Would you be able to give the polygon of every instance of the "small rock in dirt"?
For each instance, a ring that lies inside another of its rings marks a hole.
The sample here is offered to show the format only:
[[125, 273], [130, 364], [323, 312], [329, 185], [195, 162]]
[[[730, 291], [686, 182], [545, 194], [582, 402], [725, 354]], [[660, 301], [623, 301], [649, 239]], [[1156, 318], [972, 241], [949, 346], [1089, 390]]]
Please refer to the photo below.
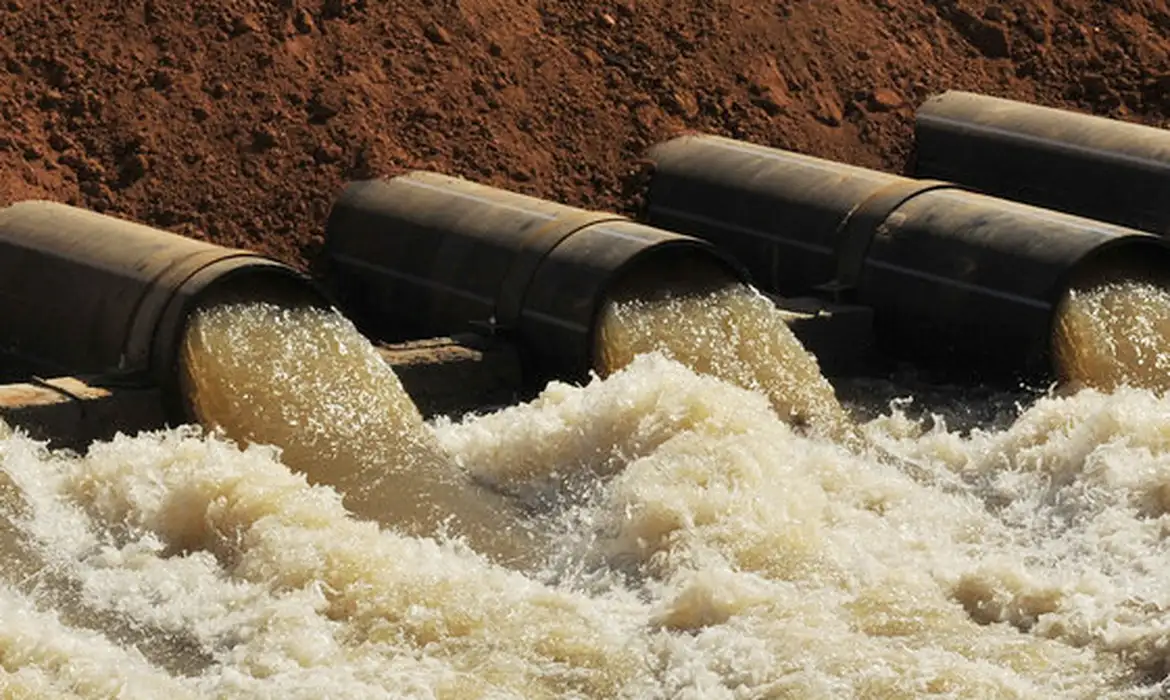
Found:
[[1034, 20], [1027, 20], [1021, 23], [1021, 27], [1024, 33], [1031, 39], [1038, 44], [1042, 44], [1046, 42], [1048, 38], [1048, 32], [1044, 25], [1038, 21]]
[[91, 197], [101, 196], [104, 192], [103, 186], [99, 181], [93, 180], [85, 180], [80, 181], [79, 188], [82, 193]]
[[322, 13], [325, 18], [330, 19], [340, 18], [350, 14], [353, 9], [355, 9], [355, 4], [354, 0], [326, 0], [322, 6]]
[[899, 93], [892, 89], [886, 88], [877, 88], [870, 93], [867, 98], [867, 108], [872, 112], [885, 112], [897, 109], [906, 105], [906, 101]]
[[1002, 7], [995, 5], [991, 5], [986, 8], [983, 13], [983, 18], [991, 22], [1002, 22], [1005, 18], [1005, 13]]
[[313, 153], [313, 160], [319, 164], [329, 164], [337, 162], [344, 156], [344, 152], [342, 148], [332, 143], [328, 143], [318, 146]]
[[63, 152], [69, 150], [74, 145], [68, 137], [59, 131], [56, 131], [49, 135], [49, 143], [50, 147], [59, 152]]
[[1103, 93], [1109, 89], [1108, 83], [1104, 77], [1100, 75], [1087, 75], [1082, 77], [1081, 81], [1081, 85], [1087, 94], [1092, 95]]
[[817, 97], [817, 106], [813, 114], [814, 120], [831, 127], [836, 127], [840, 126], [844, 118], [843, 110], [840, 104], [832, 98], [821, 95]]
[[693, 92], [677, 90], [670, 93], [665, 99], [664, 104], [669, 110], [686, 118], [692, 119], [699, 115], [699, 106]]
[[1010, 47], [1008, 35], [1005, 28], [975, 15], [964, 9], [957, 9], [954, 14], [952, 20], [956, 28], [971, 45], [987, 58], [1007, 58], [1010, 53]]
[[121, 163], [120, 173], [123, 181], [128, 184], [143, 178], [149, 169], [149, 160], [142, 154], [138, 153], [132, 155]]
[[1081, 78], [1080, 83], [1085, 95], [1089, 99], [1094, 100], [1106, 106], [1114, 107], [1122, 103], [1121, 97], [1118, 93], [1102, 75], [1087, 75]]
[[157, 70], [152, 78], [151, 83], [152, 87], [159, 91], [164, 91], [173, 86], [174, 78], [170, 71], [164, 70]]
[[54, 89], [48, 89], [42, 94], [38, 100], [38, 105], [43, 109], [54, 109], [61, 103], [63, 96], [61, 92]]
[[261, 28], [259, 21], [253, 15], [238, 15], [232, 19], [232, 34], [237, 36], [254, 32], [259, 32]]
[[432, 22], [425, 28], [424, 33], [427, 39], [433, 43], [439, 45], [449, 45], [451, 42], [451, 37], [448, 31], [440, 25]]
[[786, 111], [789, 105], [789, 101], [785, 98], [777, 94], [774, 90], [768, 89], [759, 94], [755, 95], [751, 98], [751, 102], [762, 109], [771, 116], [775, 116]]
[[588, 47], [579, 47], [577, 50], [577, 54], [584, 63], [589, 66], [595, 68], [603, 65], [604, 61], [595, 51]]
[[306, 10], [302, 8], [295, 13], [293, 21], [294, 26], [299, 33], [306, 34], [310, 33], [316, 28], [311, 14]]
[[308, 102], [307, 107], [308, 115], [311, 121], [317, 123], [323, 123], [334, 117], [342, 111], [346, 101], [343, 92], [319, 91], [313, 93]]
[[616, 26], [616, 19], [611, 15], [607, 13], [603, 12], [599, 14], [599, 22], [605, 27], [610, 28]]
[[260, 151], [267, 150], [277, 145], [277, 135], [270, 127], [262, 125], [256, 128], [252, 132], [252, 145], [255, 150]]

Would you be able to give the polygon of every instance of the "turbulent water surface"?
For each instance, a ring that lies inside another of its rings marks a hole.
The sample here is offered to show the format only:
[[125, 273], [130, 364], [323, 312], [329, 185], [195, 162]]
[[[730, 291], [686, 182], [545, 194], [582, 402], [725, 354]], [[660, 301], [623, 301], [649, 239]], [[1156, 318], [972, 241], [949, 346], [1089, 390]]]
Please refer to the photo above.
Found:
[[1058, 309], [1054, 347], [1058, 367], [1065, 380], [1072, 384], [1110, 390], [1123, 385], [1139, 386], [1162, 392], [1170, 388], [1170, 289], [1150, 282], [1136, 281], [1102, 283], [1069, 290]]
[[[0, 685], [7, 697], [299, 697], [1044, 698], [1161, 697], [1170, 664], [1170, 399], [1128, 385], [1041, 398], [1001, 425], [961, 432], [940, 419], [911, 419], [897, 404], [856, 427], [863, 439], [844, 444], [804, 425], [839, 412], [798, 356], [788, 368], [762, 369], [742, 348], [773, 348], [774, 338], [696, 342], [750, 367], [730, 373], [695, 362], [693, 351], [668, 339], [630, 352], [609, 375], [581, 387], [553, 383], [534, 401], [490, 414], [424, 423], [388, 377], [346, 399], [336, 373], [365, 382], [380, 371], [343, 322], [326, 314], [307, 321], [284, 309], [249, 307], [265, 324], [282, 329], [259, 355], [237, 342], [230, 364], [258, 369], [275, 356], [283, 370], [262, 370], [262, 379], [208, 380], [226, 369], [193, 369], [192, 382], [207, 381], [200, 411], [225, 427], [222, 435], [187, 428], [97, 443], [83, 456], [53, 454], [20, 435], [0, 437]], [[542, 532], [522, 567], [496, 552], [530, 530]], [[775, 391], [792, 372], [809, 377], [805, 395]], [[355, 496], [371, 474], [384, 474], [369, 494]], [[286, 451], [238, 443], [286, 440]], [[314, 351], [289, 352], [301, 334]], [[282, 393], [281, 408], [268, 405], [265, 392]], [[440, 504], [412, 509], [394, 498]], [[438, 524], [444, 508], [460, 518]]]

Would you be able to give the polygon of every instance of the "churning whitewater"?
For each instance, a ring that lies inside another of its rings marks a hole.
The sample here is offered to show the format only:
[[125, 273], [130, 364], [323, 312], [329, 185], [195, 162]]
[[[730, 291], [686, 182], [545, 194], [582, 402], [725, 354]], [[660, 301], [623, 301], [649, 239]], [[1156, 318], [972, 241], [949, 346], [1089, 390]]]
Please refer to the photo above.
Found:
[[1163, 392], [1170, 388], [1170, 288], [1150, 282], [1137, 280], [1108, 282], [1070, 289], [1058, 307], [1054, 337], [1054, 353], [1058, 370], [1065, 382], [1074, 386], [1086, 386], [1106, 390], [1126, 385], [1143, 387]]
[[[959, 432], [935, 417], [913, 418], [897, 404], [857, 428], [863, 439], [845, 445], [791, 423], [772, 386], [737, 386], [686, 367], [676, 344], [664, 343], [667, 353], [643, 352], [583, 387], [553, 382], [533, 401], [485, 415], [423, 423], [410, 405], [359, 429], [316, 422], [314, 437], [295, 440], [287, 452], [249, 442], [279, 435], [282, 423], [245, 411], [279, 380], [218, 380], [205, 385], [203, 409], [236, 427], [210, 433], [191, 427], [94, 444], [84, 456], [55, 453], [19, 434], [0, 437], [0, 539], [4, 560], [0, 598], [0, 680], [6, 697], [320, 697], [1023, 698], [1161, 697], [1170, 660], [1170, 400], [1129, 386], [1039, 398], [1008, 427]], [[491, 508], [441, 528], [423, 508], [404, 521], [376, 505], [393, 501], [396, 485], [414, 495], [451, 485], [444, 508], [487, 492]], [[330, 362], [280, 349], [297, 338], [284, 311], [257, 308], [257, 326], [279, 329], [264, 341], [284, 371], [333, 373]], [[345, 323], [319, 316], [304, 332], [356, 354], [343, 376], [378, 374]], [[542, 532], [522, 566], [492, 551], [495, 540], [473, 526], [479, 517], [496, 518], [502, 532]], [[342, 380], [298, 377], [312, 387], [298, 399], [310, 414], [345, 421], [345, 410], [316, 408]], [[382, 493], [351, 498], [352, 476], [380, 466], [390, 471]], [[385, 411], [402, 397], [357, 393]], [[223, 387], [249, 395], [230, 405], [213, 399]], [[378, 439], [400, 440], [369, 458], [365, 450]], [[730, 375], [742, 384], [785, 373]], [[319, 460], [304, 445], [331, 446]], [[401, 460], [430, 471], [410, 475]]]

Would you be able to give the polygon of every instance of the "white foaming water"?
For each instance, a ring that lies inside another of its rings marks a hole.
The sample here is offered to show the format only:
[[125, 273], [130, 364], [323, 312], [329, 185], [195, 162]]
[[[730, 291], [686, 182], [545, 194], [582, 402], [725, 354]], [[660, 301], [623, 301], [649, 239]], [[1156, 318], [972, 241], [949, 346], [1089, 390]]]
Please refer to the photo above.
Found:
[[1170, 401], [1132, 389], [1041, 400], [1007, 430], [958, 435], [937, 424], [928, 430], [894, 411], [862, 427], [870, 442], [918, 467], [910, 474], [885, 460], [800, 434], [778, 419], [769, 399], [694, 373], [658, 355], [649, 355], [582, 389], [554, 383], [535, 401], [490, 415], [434, 425], [439, 443], [474, 474], [547, 489], [582, 473], [594, 474], [593, 487], [548, 511], [556, 556], [540, 575], [512, 572], [456, 544], [411, 536], [351, 518], [331, 487], [312, 486], [262, 446], [243, 449], [187, 428], [95, 445], [84, 458], [49, 454], [21, 436], [0, 440], [0, 468], [15, 487], [5, 492], [6, 533], [40, 563], [31, 576], [6, 565], [0, 595], [0, 677], [7, 694], [151, 697], [366, 697], [384, 695], [423, 697], [1159, 697], [1170, 646]]
[[1058, 307], [1054, 341], [1054, 356], [1062, 379], [1075, 386], [1087, 386], [1103, 390], [1111, 390], [1120, 386], [1131, 386], [1164, 392], [1170, 389], [1170, 329], [1170, 289], [1154, 283], [1134, 280], [1109, 282], [1070, 290]]
[[[535, 401], [487, 415], [425, 425], [375, 352], [342, 319], [322, 312], [249, 306], [204, 314], [193, 327], [185, 353], [196, 411], [236, 440], [281, 442], [284, 452], [183, 428], [93, 445], [85, 456], [54, 454], [0, 426], [0, 697], [631, 697], [1131, 698], [1164, 696], [1170, 654], [1170, 400], [1131, 388], [1041, 399], [1008, 427], [959, 433], [940, 420], [917, 422], [895, 409], [859, 427], [866, 440], [847, 448], [826, 438], [841, 411], [806, 355], [765, 322], [760, 340], [693, 299], [681, 305], [610, 307], [623, 353], [608, 377], [579, 388], [553, 382]], [[544, 566], [522, 572], [496, 563], [528, 524], [514, 507], [474, 483], [489, 482], [536, 504]], [[634, 356], [650, 341], [676, 358], [748, 389], [702, 375], [657, 352]], [[466, 539], [432, 538], [446, 510], [460, 517], [450, 527]], [[728, 290], [728, 302], [750, 317], [758, 302]], [[693, 313], [722, 329], [704, 336]], [[681, 344], [682, 330], [700, 332], [695, 347]], [[766, 367], [767, 357], [788, 358], [792, 368]], [[647, 327], [671, 331], [655, 342]]]

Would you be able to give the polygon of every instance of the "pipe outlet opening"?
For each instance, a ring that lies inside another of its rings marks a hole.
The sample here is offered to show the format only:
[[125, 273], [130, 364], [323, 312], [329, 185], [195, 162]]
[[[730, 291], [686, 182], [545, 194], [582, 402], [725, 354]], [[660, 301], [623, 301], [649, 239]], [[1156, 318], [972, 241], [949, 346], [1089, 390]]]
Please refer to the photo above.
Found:
[[1170, 346], [1170, 248], [1161, 240], [1152, 237], [1148, 240], [1132, 239], [1094, 251], [1075, 267], [1061, 287], [1052, 317], [1051, 358], [1053, 372], [1065, 392], [1085, 388], [1112, 391], [1124, 386], [1148, 389], [1161, 393], [1170, 390], [1170, 356], [1164, 350]]

